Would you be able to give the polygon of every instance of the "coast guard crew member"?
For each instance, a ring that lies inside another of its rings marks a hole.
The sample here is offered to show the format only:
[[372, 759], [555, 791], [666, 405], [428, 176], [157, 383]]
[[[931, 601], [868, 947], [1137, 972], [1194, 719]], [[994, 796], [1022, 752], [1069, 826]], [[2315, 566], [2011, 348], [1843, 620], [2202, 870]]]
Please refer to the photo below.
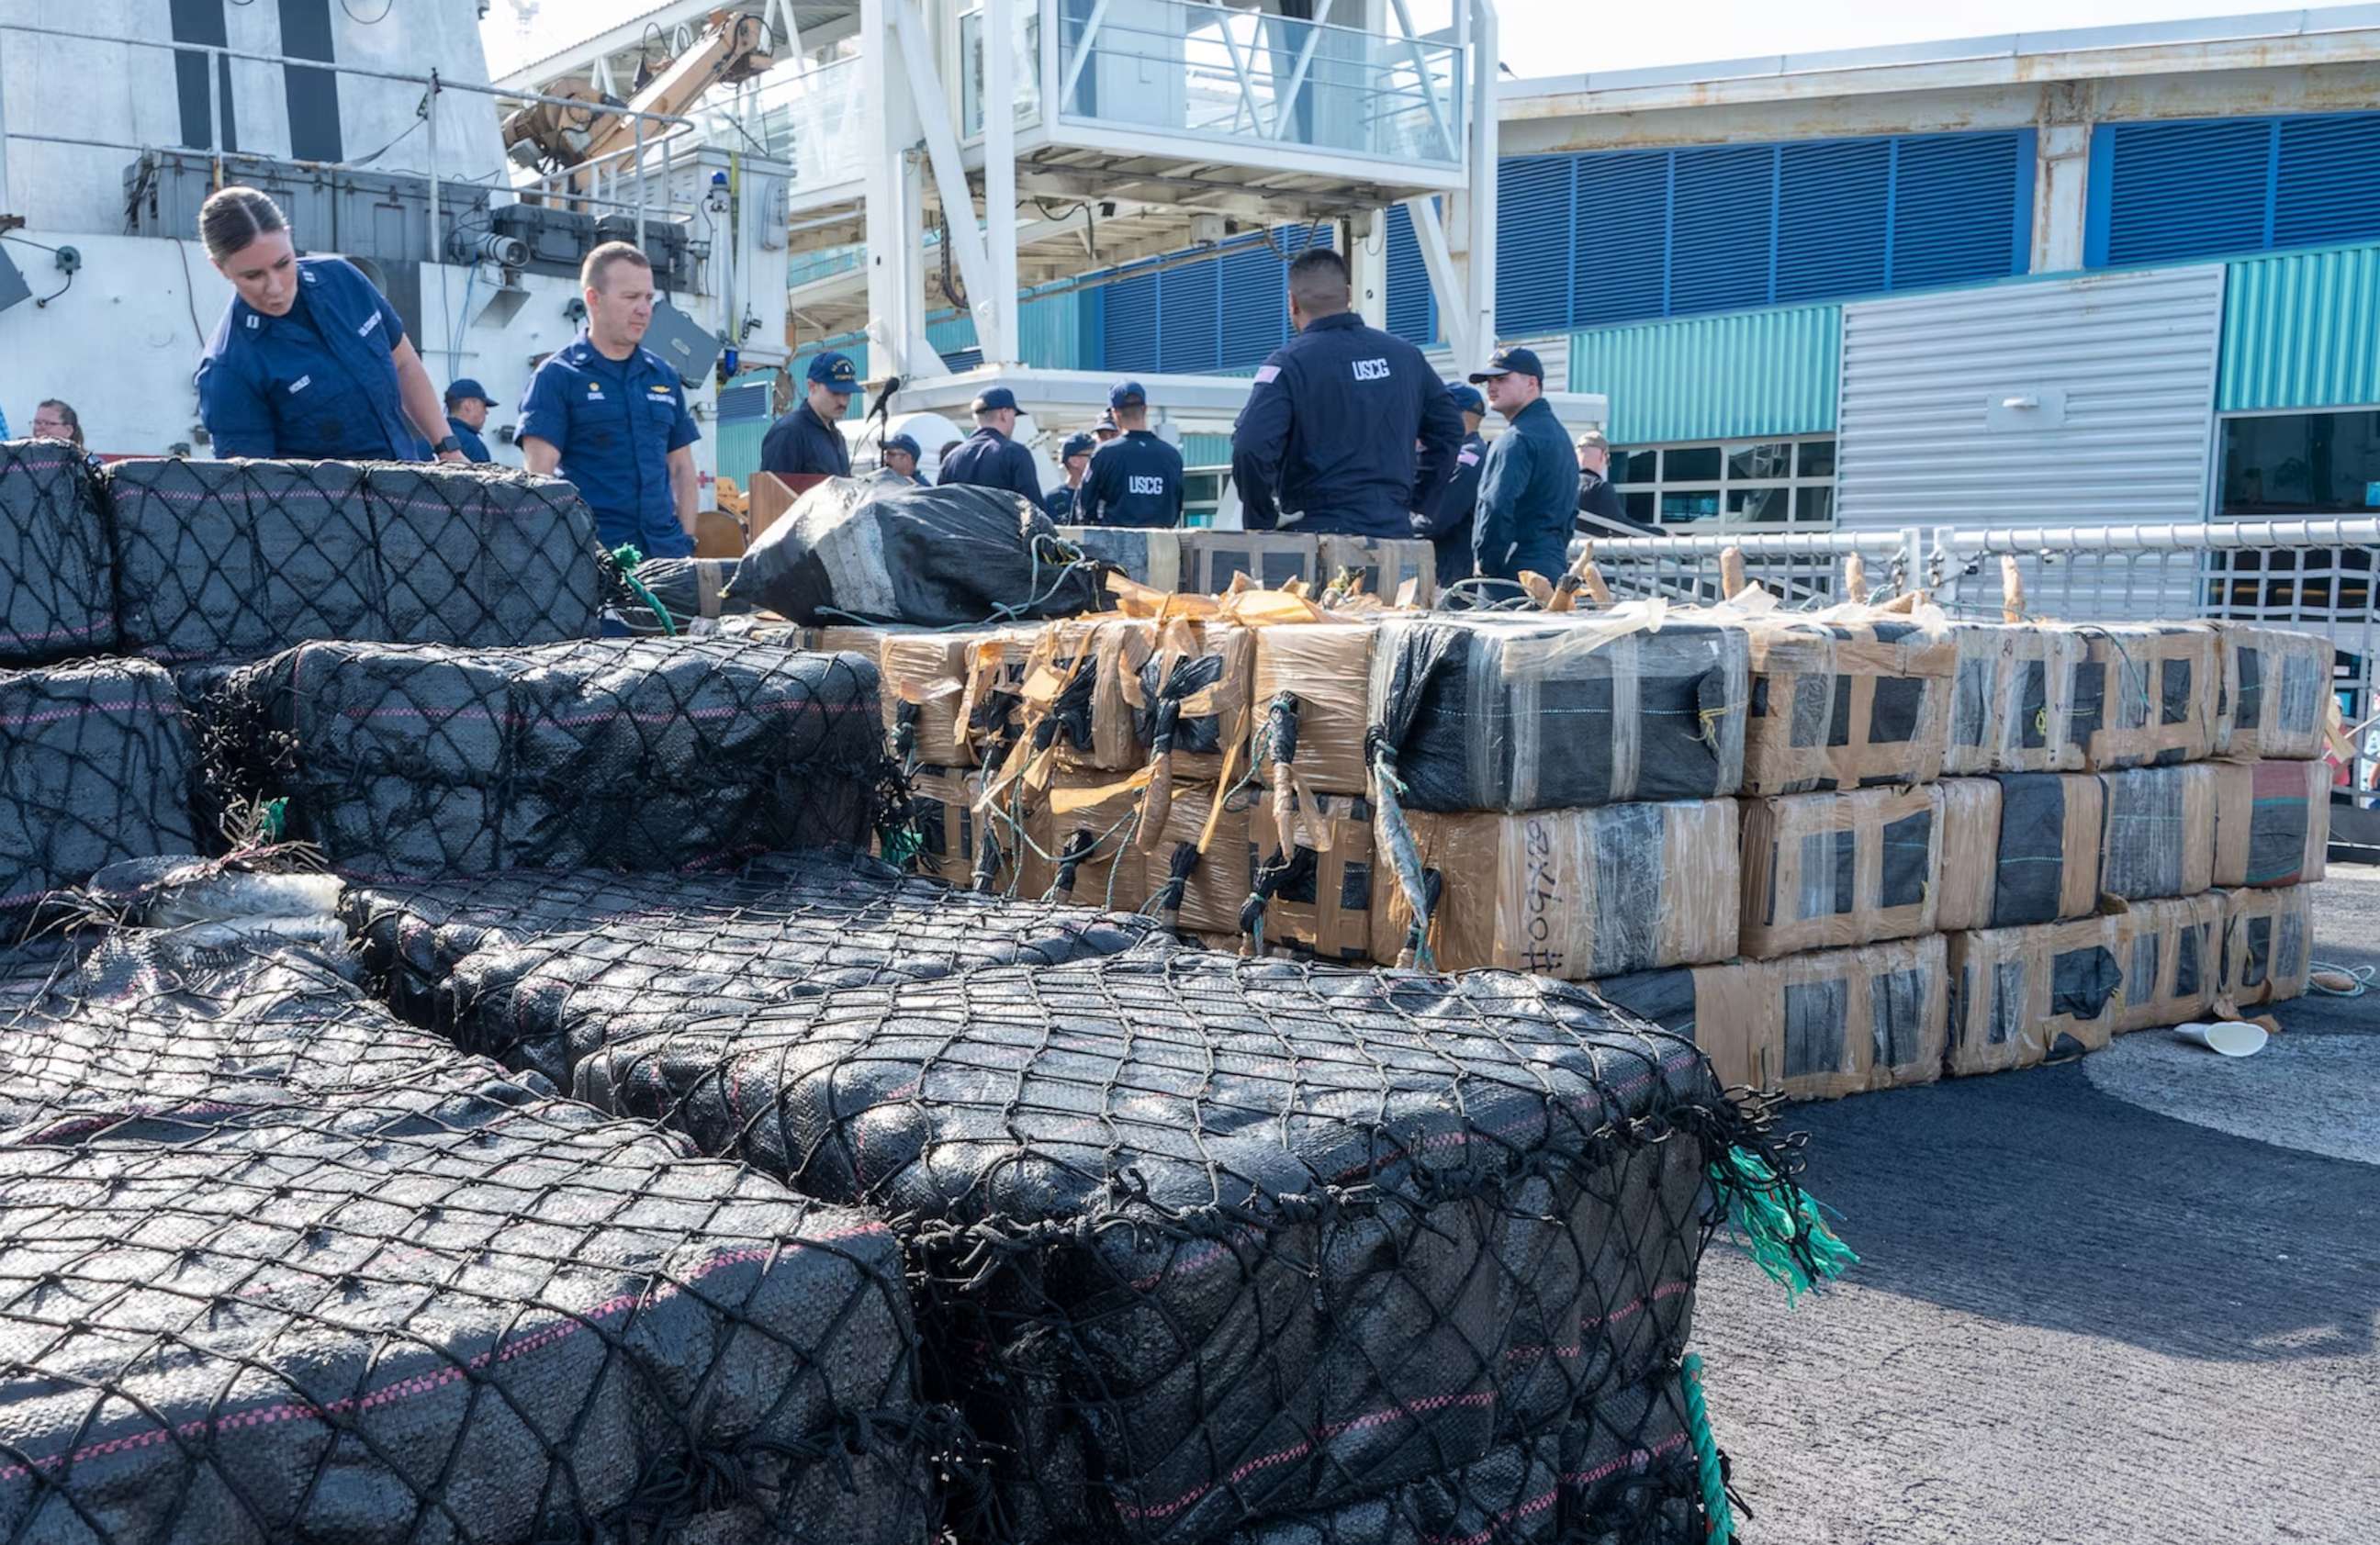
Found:
[[1390, 538], [1411, 537], [1413, 511], [1427, 508], [1454, 462], [1463, 429], [1457, 409], [1418, 348], [1389, 333], [1368, 327], [1350, 309], [1348, 266], [1336, 251], [1317, 247], [1301, 254], [1289, 267], [1289, 309], [1296, 334], [1265, 361], [1233, 430], [1232, 470], [1248, 530], [1275, 530], [1285, 512], [1302, 512], [1298, 532]]
[[361, 460], [464, 460], [464, 452], [447, 426], [440, 397], [394, 308], [356, 267], [336, 257], [297, 258], [285, 217], [271, 197], [252, 187], [230, 186], [207, 198], [200, 212], [200, 235], [210, 258], [236, 292], [195, 372], [201, 416], [216, 456]]
[[1039, 511], [1045, 507], [1032, 454], [1011, 439], [1018, 415], [1015, 399], [1009, 388], [994, 386], [978, 394], [972, 405], [978, 428], [955, 452], [944, 456], [937, 484], [978, 486], [1017, 492]]
[[838, 426], [846, 412], [857, 383], [855, 367], [847, 356], [833, 351], [814, 356], [807, 368], [806, 399], [774, 422], [764, 436], [759, 470], [777, 475], [822, 474], [843, 477], [850, 475], [849, 449]]
[[1076, 505], [1080, 525], [1092, 525], [1169, 528], [1180, 525], [1184, 500], [1183, 458], [1177, 449], [1164, 442], [1147, 428], [1148, 412], [1145, 390], [1137, 380], [1126, 380], [1111, 387], [1111, 409], [1123, 435], [1094, 452]]
[[921, 454], [920, 447], [914, 438], [905, 433], [892, 435], [882, 442], [880, 453], [883, 468], [920, 487], [931, 486], [917, 469]]
[[1479, 431], [1488, 407], [1477, 389], [1459, 383], [1449, 386], [1448, 394], [1461, 414], [1464, 430], [1451, 474], [1415, 521], [1415, 535], [1434, 542], [1438, 584], [1443, 588], [1473, 575], [1474, 531], [1480, 476], [1488, 447]]
[[443, 397], [447, 424], [468, 462], [488, 465], [493, 461], [480, 432], [484, 428], [492, 401], [475, 379], [462, 378], [451, 382]]
[[1044, 501], [1052, 521], [1059, 524], [1076, 524], [1082, 501], [1080, 492], [1092, 455], [1099, 443], [1088, 431], [1070, 435], [1062, 446], [1061, 462], [1067, 482], [1048, 493]]
[[1488, 450], [1480, 476], [1475, 538], [1475, 573], [1512, 582], [1525, 569], [1555, 580], [1568, 568], [1567, 547], [1578, 507], [1578, 465], [1567, 434], [1542, 396], [1544, 369], [1533, 350], [1514, 347], [1498, 352], [1486, 370], [1471, 375], [1472, 382], [1486, 384], [1490, 404], [1509, 421], [1507, 429]]
[[608, 241], [590, 251], [580, 271], [588, 330], [537, 368], [523, 396], [520, 441], [526, 466], [535, 474], [559, 474], [575, 484], [596, 516], [600, 537], [607, 547], [633, 543], [646, 558], [692, 556], [695, 548], [697, 476], [691, 447], [700, 438], [674, 368], [640, 343], [650, 323], [654, 291], [650, 259], [630, 243]]

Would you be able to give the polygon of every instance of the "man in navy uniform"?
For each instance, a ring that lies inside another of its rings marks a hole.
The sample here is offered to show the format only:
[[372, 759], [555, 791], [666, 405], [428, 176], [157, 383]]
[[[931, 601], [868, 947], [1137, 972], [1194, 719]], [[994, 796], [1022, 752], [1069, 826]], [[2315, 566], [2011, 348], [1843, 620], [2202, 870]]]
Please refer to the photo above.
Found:
[[1080, 524], [1093, 525], [1172, 528], [1180, 525], [1184, 498], [1183, 460], [1178, 450], [1159, 439], [1147, 426], [1148, 409], [1145, 391], [1140, 382], [1127, 380], [1111, 387], [1111, 409], [1123, 436], [1094, 452], [1076, 507]]
[[1008, 388], [994, 386], [978, 394], [972, 404], [977, 429], [955, 452], [944, 458], [938, 479], [938, 485], [970, 485], [1014, 491], [1038, 510], [1045, 508], [1032, 453], [1011, 438], [1019, 414], [1014, 396]]
[[1335, 251], [1317, 247], [1301, 254], [1289, 267], [1289, 308], [1296, 335], [1264, 361], [1232, 433], [1232, 474], [1248, 530], [1275, 530], [1286, 512], [1302, 513], [1299, 532], [1405, 539], [1412, 536], [1412, 512], [1428, 507], [1452, 465], [1463, 434], [1459, 412], [1418, 348], [1366, 324], [1351, 310], [1347, 263]]
[[892, 435], [884, 441], [881, 447], [882, 467], [901, 478], [921, 487], [930, 486], [917, 470], [921, 448], [913, 437], [903, 433]]
[[654, 290], [650, 259], [630, 243], [610, 241], [590, 251], [580, 272], [588, 326], [577, 340], [542, 361], [530, 380], [521, 405], [520, 445], [529, 472], [560, 475], [575, 484], [597, 518], [599, 535], [607, 547], [632, 543], [646, 558], [691, 556], [695, 549], [697, 475], [691, 449], [700, 433], [687, 410], [677, 371], [640, 343], [650, 324]]
[[1415, 534], [1434, 542], [1438, 585], [1443, 588], [1473, 574], [1475, 521], [1481, 471], [1488, 449], [1480, 431], [1488, 405], [1477, 389], [1460, 382], [1448, 387], [1448, 394], [1462, 416], [1464, 433], [1457, 450], [1452, 473], [1415, 519]]
[[1488, 451], [1479, 479], [1475, 539], [1475, 573], [1512, 582], [1525, 569], [1554, 580], [1568, 567], [1567, 547], [1577, 513], [1579, 468], [1569, 437], [1543, 398], [1543, 368], [1533, 350], [1515, 347], [1498, 352], [1486, 370], [1471, 375], [1473, 383], [1486, 385], [1490, 404], [1507, 419], [1508, 428]]
[[1076, 518], [1081, 513], [1080, 491], [1097, 442], [1089, 432], [1078, 432], [1068, 437], [1062, 448], [1061, 464], [1067, 481], [1047, 494], [1046, 504], [1052, 521], [1061, 524], [1079, 524]]
[[856, 370], [848, 356], [829, 351], [813, 357], [807, 369], [806, 399], [774, 422], [762, 440], [760, 471], [782, 476], [817, 474], [842, 477], [850, 476], [849, 450], [839, 428], [857, 384]]
[[1095, 442], [1094, 450], [1121, 438], [1122, 431], [1117, 424], [1112, 410], [1103, 412], [1091, 431]]
[[480, 434], [485, 426], [492, 402], [477, 380], [463, 378], [451, 382], [444, 395], [444, 408], [449, 427], [468, 462], [486, 465], [493, 460]]

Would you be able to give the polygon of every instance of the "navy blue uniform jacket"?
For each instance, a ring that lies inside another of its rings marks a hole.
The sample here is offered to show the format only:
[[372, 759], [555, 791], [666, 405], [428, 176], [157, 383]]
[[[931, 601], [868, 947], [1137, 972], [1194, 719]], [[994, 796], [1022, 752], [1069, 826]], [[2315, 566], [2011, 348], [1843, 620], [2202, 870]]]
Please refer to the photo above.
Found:
[[937, 481], [939, 485], [970, 485], [1014, 491], [1027, 500], [1037, 510], [1045, 509], [1032, 454], [995, 428], [985, 427], [979, 428], [942, 462]]
[[483, 439], [478, 432], [459, 419], [450, 415], [447, 420], [450, 431], [457, 441], [464, 454], [469, 462], [477, 464], [490, 464], [493, 461]]
[[200, 411], [217, 457], [424, 460], [430, 450], [405, 415], [393, 352], [406, 336], [399, 315], [367, 278], [342, 258], [315, 257], [297, 260], [297, 295], [290, 312], [279, 318], [264, 316], [236, 296], [220, 322], [195, 373]]
[[544, 439], [560, 450], [559, 474], [576, 485], [596, 516], [600, 536], [607, 548], [633, 542], [646, 558], [691, 556], [695, 543], [678, 523], [667, 469], [667, 454], [701, 438], [687, 410], [678, 375], [660, 356], [640, 346], [622, 362], [603, 356], [585, 333], [545, 360], [532, 376], [522, 402], [521, 437]]
[[1430, 539], [1434, 545], [1438, 583], [1443, 587], [1473, 574], [1474, 534], [1480, 477], [1487, 452], [1486, 441], [1478, 433], [1467, 433], [1459, 445], [1451, 475], [1439, 489], [1415, 522], [1416, 533]]
[[1180, 453], [1148, 429], [1135, 429], [1094, 451], [1077, 504], [1078, 525], [1128, 527], [1172, 527], [1180, 525], [1184, 507], [1184, 464]]
[[761, 449], [760, 471], [783, 475], [823, 474], [839, 477], [850, 476], [849, 448], [839, 429], [822, 420], [806, 399], [776, 420], [766, 433]]
[[1556, 579], [1567, 566], [1567, 546], [1576, 517], [1579, 475], [1573, 448], [1549, 405], [1540, 398], [1524, 408], [1488, 449], [1480, 479], [1475, 549], [1477, 573], [1512, 580], [1524, 568]]

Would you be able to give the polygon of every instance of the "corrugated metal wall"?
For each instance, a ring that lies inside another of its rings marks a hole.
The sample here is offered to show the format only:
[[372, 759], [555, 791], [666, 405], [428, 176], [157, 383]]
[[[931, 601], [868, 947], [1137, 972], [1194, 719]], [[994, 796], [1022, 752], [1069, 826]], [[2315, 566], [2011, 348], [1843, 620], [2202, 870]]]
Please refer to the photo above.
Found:
[[2217, 408], [2227, 412], [2380, 405], [2380, 247], [2360, 247], [2252, 259], [2228, 265]]
[[2202, 521], [2206, 506], [2224, 275], [2218, 264], [2003, 284], [1845, 306], [1838, 454], [1838, 521], [1846, 526], [1961, 524], [2086, 524]]
[[1613, 442], [1630, 445], [1758, 436], [1822, 433], [1835, 428], [1842, 308], [1828, 304], [1582, 332], [1570, 340], [1567, 380], [1571, 391], [1607, 393], [1612, 405], [1606, 433]]

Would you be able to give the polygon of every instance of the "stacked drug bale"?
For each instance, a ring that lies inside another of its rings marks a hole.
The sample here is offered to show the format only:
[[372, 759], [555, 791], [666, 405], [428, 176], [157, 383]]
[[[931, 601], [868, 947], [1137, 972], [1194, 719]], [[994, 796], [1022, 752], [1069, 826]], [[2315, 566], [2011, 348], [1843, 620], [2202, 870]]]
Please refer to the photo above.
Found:
[[1241, 583], [1275, 591], [1297, 584], [1315, 596], [1344, 583], [1390, 606], [1428, 606], [1436, 597], [1434, 549], [1427, 541], [1333, 536], [1318, 537], [1292, 532], [1239, 532], [1061, 525], [1057, 533], [1089, 558], [1111, 566], [1136, 585], [1167, 593], [1220, 595]]
[[890, 754], [908, 777], [910, 834], [890, 856], [958, 885], [990, 889], [1003, 870], [995, 829], [978, 808], [987, 784], [985, 766], [997, 767], [1020, 738], [1025, 669], [1042, 630], [1026, 625], [886, 635], [879, 644], [883, 719]]

